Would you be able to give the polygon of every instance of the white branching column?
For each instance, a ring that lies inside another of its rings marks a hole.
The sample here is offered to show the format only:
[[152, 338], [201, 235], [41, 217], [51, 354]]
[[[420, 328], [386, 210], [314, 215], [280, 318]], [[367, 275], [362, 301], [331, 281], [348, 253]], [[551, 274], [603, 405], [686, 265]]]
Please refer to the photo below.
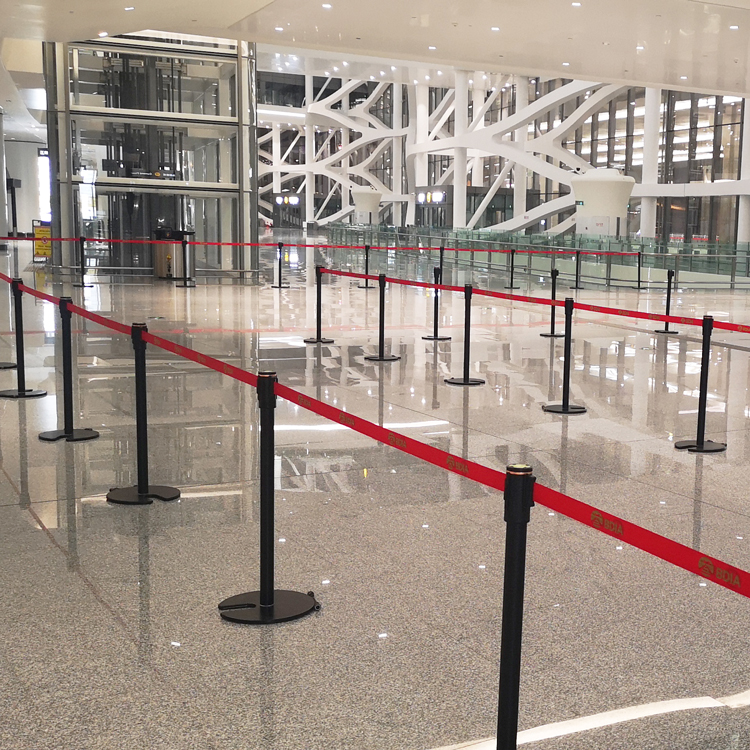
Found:
[[[454, 151], [454, 189], [453, 212], [453, 228], [466, 228], [467, 179], [468, 175], [467, 154], [467, 147], [456, 147]], [[454, 136], [459, 137], [466, 135], [468, 127], [468, 85], [469, 76], [467, 71], [457, 70], [455, 74], [454, 125]]]
[[[393, 183], [392, 190], [394, 195], [403, 195], [402, 137], [393, 137], [392, 146]], [[403, 88], [401, 83], [394, 83], [392, 90], [392, 103], [393, 121], [392, 128], [397, 131], [403, 127]], [[393, 223], [400, 227], [403, 223], [402, 202], [395, 202], [393, 210]]]
[[[485, 102], [486, 94], [486, 90], [483, 84], [483, 73], [477, 71], [474, 75], [474, 83], [472, 91], [472, 108], [473, 118], [475, 118], [482, 108]], [[472, 186], [479, 187], [483, 186], [484, 182], [484, 159], [480, 157], [473, 158], [471, 182]], [[484, 124], [483, 119], [475, 126], [475, 131], [483, 128]]]
[[315, 221], [315, 176], [312, 168], [315, 161], [315, 130], [313, 120], [309, 110], [314, 100], [313, 75], [307, 74], [305, 78], [305, 104], [307, 111], [305, 122], [305, 160], [306, 164], [305, 181], [305, 222], [311, 222]]
[[[743, 105], [742, 139], [742, 143], [740, 180], [750, 180], [750, 99], [745, 99]], [[738, 227], [737, 232], [737, 243], [750, 243], [750, 195], [739, 195]]]
[[[644, 134], [642, 184], [647, 187], [655, 189], [658, 182], [658, 159], [659, 153], [661, 89], [646, 88], [645, 95]], [[644, 196], [641, 200], [641, 238], [655, 238], [656, 232], [657, 198], [653, 196]]]
[[[524, 166], [516, 163], [513, 169], [514, 195], [514, 218], [522, 217], [526, 212], [527, 170]], [[516, 76], [515, 81], [516, 104], [515, 113], [520, 112], [528, 106], [528, 90], [529, 82], [528, 77]], [[523, 150], [528, 134], [528, 127], [525, 123], [514, 132], [514, 140]]]

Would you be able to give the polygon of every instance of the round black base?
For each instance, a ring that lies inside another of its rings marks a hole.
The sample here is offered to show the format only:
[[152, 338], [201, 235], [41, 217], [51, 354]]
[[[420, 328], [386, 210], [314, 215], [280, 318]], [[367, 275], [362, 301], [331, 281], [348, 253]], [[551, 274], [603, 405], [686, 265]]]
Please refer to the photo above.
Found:
[[654, 330], [655, 333], [666, 334], [679, 335], [679, 332], [677, 331], [665, 329], [663, 330]]
[[401, 357], [393, 355], [385, 355], [383, 356], [375, 355], [363, 357], [366, 361], [383, 362], [387, 362], [396, 361], [401, 359]]
[[93, 284], [78, 283], [74, 283], [72, 286], [75, 288], [93, 288]]
[[250, 592], [227, 598], [218, 605], [221, 617], [230, 622], [245, 624], [269, 624], [290, 621], [300, 618], [315, 610], [320, 610], [320, 604], [315, 600], [313, 592], [304, 593], [285, 590], [274, 590], [274, 604], [270, 606], [260, 606], [260, 591]]
[[462, 378], [452, 378], [443, 380], [447, 384], [461, 386], [477, 386], [485, 384], [486, 380], [475, 378], [470, 378], [466, 379]]
[[705, 440], [702, 446], [699, 446], [695, 440], [688, 440], [684, 441], [679, 441], [675, 442], [674, 447], [678, 450], [687, 450], [691, 453], [717, 453], [725, 451], [727, 449], [727, 445], [723, 443], [713, 442], [715, 441]]
[[280, 285], [271, 285], [271, 288], [278, 289], [285, 289], [290, 288], [290, 285], [288, 284], [284, 284]]
[[0, 370], [9, 370], [18, 368], [16, 363], [8, 362], [0, 362]]
[[587, 412], [586, 407], [570, 404], [569, 404], [567, 409], [564, 409], [562, 404], [543, 405], [543, 412], [553, 413], [567, 415], [582, 414]]
[[304, 339], [304, 343], [309, 344], [333, 344], [335, 340], [331, 339], [323, 338], [317, 339], [319, 338], [308, 338]]
[[451, 336], [424, 336], [423, 335], [422, 340], [431, 341], [447, 341], [451, 340]]
[[12, 390], [6, 390], [0, 391], [0, 398], [18, 399], [31, 398], [37, 398], [47, 396], [47, 391], [28, 389], [24, 391]]
[[520, 288], [521, 287], [515, 286], [507, 286], [503, 288], [509, 290], [516, 290]]
[[180, 498], [180, 490], [167, 486], [161, 486], [149, 485], [147, 493], [139, 494], [137, 486], [125, 488], [115, 488], [110, 490], [106, 495], [106, 499], [109, 503], [128, 505], [137, 505], [152, 504], [152, 497], [164, 501], [171, 501]]
[[100, 433], [92, 429], [86, 428], [74, 429], [71, 434], [67, 434], [62, 430], [48, 431], [39, 434], [39, 439], [46, 442], [54, 442], [65, 438], [67, 442], [79, 442], [91, 440], [100, 437]]
[[545, 333], [541, 333], [540, 335], [541, 337], [550, 338], [564, 338], [565, 333], [551, 333], [547, 332]]
[[356, 288], [365, 289], [373, 289], [377, 288], [376, 286], [367, 284], [361, 284]]

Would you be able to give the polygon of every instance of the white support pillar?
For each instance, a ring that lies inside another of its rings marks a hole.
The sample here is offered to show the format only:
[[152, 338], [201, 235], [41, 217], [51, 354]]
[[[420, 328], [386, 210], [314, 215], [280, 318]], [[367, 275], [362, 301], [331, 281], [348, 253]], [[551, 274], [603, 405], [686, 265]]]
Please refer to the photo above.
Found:
[[[4, 237], [8, 236], [8, 209], [7, 190], [5, 189], [6, 169], [5, 144], [4, 137], [4, 115], [0, 110], [0, 178], [2, 181], [0, 184], [0, 237]], [[6, 243], [0, 241], [0, 248], [6, 246]]]
[[[743, 109], [742, 138], [741, 166], [739, 180], [745, 180], [750, 179], [750, 99], [745, 99]], [[750, 195], [740, 195], [739, 200], [737, 243], [750, 243]]]
[[[350, 188], [346, 185], [342, 184], [341, 189], [341, 203], [342, 209], [347, 208], [351, 203], [351, 195]], [[342, 127], [341, 142], [342, 150], [346, 150], [350, 144], [350, 129], [346, 127]], [[342, 158], [341, 165], [342, 175], [346, 180], [349, 176], [350, 158], [348, 155]], [[342, 114], [347, 117], [350, 110], [349, 101], [350, 93], [343, 96], [341, 104]], [[349, 80], [343, 79], [342, 86], [346, 86]], [[351, 222], [352, 218], [351, 216], [347, 219]]]
[[272, 125], [272, 191], [275, 193], [281, 193], [281, 129], [278, 123]]
[[[392, 148], [393, 184], [392, 191], [395, 195], [399, 195], [403, 194], [403, 173], [402, 150], [402, 137], [394, 137], [392, 141]], [[402, 84], [398, 83], [394, 83], [392, 89], [392, 95], [393, 129], [401, 129], [403, 120], [403, 91]], [[394, 203], [393, 216], [393, 221], [396, 226], [401, 226], [403, 222], [402, 215], [402, 203]]]
[[[486, 97], [486, 86], [484, 85], [483, 72], [477, 71], [474, 75], [474, 84], [472, 92], [472, 109], [474, 118], [484, 105]], [[480, 156], [473, 159], [471, 182], [472, 186], [479, 187], [484, 186], [484, 158]], [[482, 121], [476, 125], [476, 130], [481, 130], [484, 126], [484, 122]]]
[[[453, 229], [466, 228], [467, 182], [468, 173], [467, 152], [467, 147], [456, 147], [454, 151], [454, 174]], [[468, 127], [468, 87], [469, 75], [467, 71], [455, 70], [454, 125], [454, 137], [460, 137], [466, 134]]]
[[[416, 84], [416, 127], [415, 140], [416, 144], [420, 144], [427, 143], [429, 138], [429, 86], [425, 84]], [[419, 153], [415, 155], [415, 177], [416, 187], [423, 187], [427, 186], [428, 178], [428, 159], [426, 153]]]
[[312, 168], [315, 161], [315, 129], [309, 109], [314, 100], [314, 80], [312, 74], [305, 74], [305, 104], [307, 111], [305, 125], [305, 161], [306, 165], [305, 180], [305, 222], [313, 222], [315, 218], [314, 206], [315, 188], [315, 176]]
[[[522, 217], [526, 212], [527, 169], [517, 163], [513, 169], [514, 195], [514, 218]], [[515, 76], [516, 100], [516, 113], [520, 112], [529, 105], [528, 94], [529, 78], [524, 76]], [[528, 137], [528, 124], [524, 124], [515, 131], [513, 140], [523, 149]]]
[[[658, 183], [658, 166], [659, 144], [661, 127], [660, 123], [661, 89], [646, 88], [645, 93], [644, 134], [642, 180], [643, 185], [655, 188]], [[642, 238], [656, 238], [656, 220], [657, 196], [650, 196], [641, 198], [641, 221], [640, 230]]]

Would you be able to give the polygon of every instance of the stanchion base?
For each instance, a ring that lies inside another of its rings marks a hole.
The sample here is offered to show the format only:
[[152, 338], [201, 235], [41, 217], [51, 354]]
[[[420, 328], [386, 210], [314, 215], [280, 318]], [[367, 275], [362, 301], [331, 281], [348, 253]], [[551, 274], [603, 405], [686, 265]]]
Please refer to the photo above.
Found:
[[478, 386], [486, 383], [486, 381], [482, 379], [474, 378], [470, 378], [466, 379], [462, 378], [452, 378], [443, 380], [447, 384], [461, 386]]
[[0, 398], [18, 399], [31, 398], [37, 398], [47, 396], [47, 391], [28, 389], [24, 391], [15, 390], [11, 389], [12, 390], [6, 390], [0, 391]]
[[503, 288], [505, 289], [512, 290], [516, 290], [520, 288], [521, 287], [515, 286], [507, 286]]
[[545, 333], [540, 333], [541, 338], [542, 337], [549, 338], [564, 338], [565, 333], [551, 333], [547, 332]]
[[185, 281], [185, 283], [177, 284], [176, 285], [177, 288], [196, 288], [196, 284], [195, 281]]
[[225, 599], [218, 605], [221, 617], [230, 622], [245, 624], [270, 624], [295, 620], [321, 608], [320, 604], [315, 600], [313, 592], [304, 593], [285, 590], [274, 590], [274, 604], [270, 606], [260, 606], [260, 591], [241, 594]]
[[365, 289], [373, 289], [377, 288], [376, 286], [367, 284], [361, 285], [361, 284], [356, 288]]
[[6, 370], [17, 369], [17, 365], [16, 363], [8, 362], [0, 362], [0, 370]]
[[284, 284], [280, 285], [271, 285], [271, 288], [278, 289], [285, 289], [290, 288], [290, 285], [288, 284]]
[[451, 336], [424, 336], [423, 335], [422, 340], [431, 341], [447, 341], [451, 340]]
[[587, 409], [585, 407], [571, 404], [569, 404], [567, 409], [564, 409], [563, 404], [549, 404], [542, 407], [544, 412], [568, 415], [581, 414], [586, 413]]
[[706, 439], [701, 447], [695, 440], [687, 440], [685, 441], [679, 441], [675, 442], [674, 447], [678, 450], [687, 450], [691, 453], [717, 453], [725, 451], [727, 448], [727, 444], [715, 442]]
[[75, 288], [93, 288], [93, 284], [77, 283], [75, 283], [71, 285]]
[[39, 439], [46, 442], [54, 442], [65, 438], [67, 442], [79, 442], [91, 440], [100, 437], [100, 433], [92, 429], [85, 428], [75, 429], [69, 434], [66, 434], [64, 430], [47, 431], [39, 434]]
[[308, 338], [304, 339], [304, 343], [309, 344], [333, 344], [335, 340], [324, 338]]
[[654, 330], [655, 334], [656, 333], [664, 334], [679, 335], [679, 332], [677, 331], [665, 329], [663, 330]]
[[368, 361], [381, 362], [387, 362], [396, 361], [401, 359], [401, 357], [393, 355], [386, 355], [382, 356], [376, 355], [366, 356], [363, 358]]
[[172, 501], [180, 498], [180, 490], [173, 487], [149, 485], [147, 493], [139, 494], [137, 486], [122, 488], [114, 488], [109, 491], [106, 496], [106, 501], [115, 504], [134, 505], [138, 505], [151, 504], [153, 498], [165, 501]]

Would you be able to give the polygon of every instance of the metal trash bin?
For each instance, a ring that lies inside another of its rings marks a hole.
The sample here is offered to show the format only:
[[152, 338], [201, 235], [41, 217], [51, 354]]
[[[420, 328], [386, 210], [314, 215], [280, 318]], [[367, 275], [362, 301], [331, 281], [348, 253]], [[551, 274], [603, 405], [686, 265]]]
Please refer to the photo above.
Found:
[[154, 230], [154, 239], [162, 241], [154, 246], [153, 259], [154, 275], [158, 278], [172, 280], [183, 280], [186, 276], [192, 276], [192, 271], [194, 264], [189, 256], [195, 252], [192, 246], [187, 247], [188, 261], [187, 275], [184, 267], [182, 241], [194, 235], [193, 231], [174, 230], [170, 227], [161, 227]]

